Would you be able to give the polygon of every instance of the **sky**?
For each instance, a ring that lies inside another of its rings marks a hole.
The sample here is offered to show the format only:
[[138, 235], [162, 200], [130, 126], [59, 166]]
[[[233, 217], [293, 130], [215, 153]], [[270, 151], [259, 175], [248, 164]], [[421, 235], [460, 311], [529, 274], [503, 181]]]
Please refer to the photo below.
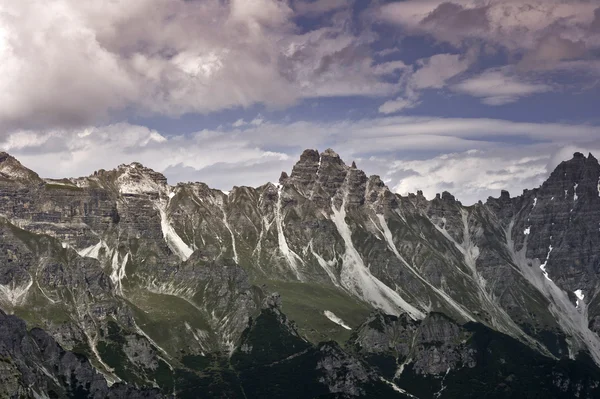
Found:
[[367, 173], [380, 175], [390, 189], [401, 194], [422, 190], [429, 199], [446, 189], [467, 205], [499, 194], [502, 188], [514, 195], [541, 184], [557, 164], [570, 158], [575, 151], [600, 155], [600, 0], [417, 0], [397, 1], [371, 0], [0, 0], [0, 147], [45, 178], [74, 177], [136, 161], [165, 174], [171, 184], [198, 180], [225, 191], [240, 185], [255, 186], [277, 180], [282, 170], [289, 172], [303, 150], [333, 148], [349, 164], [353, 161]]

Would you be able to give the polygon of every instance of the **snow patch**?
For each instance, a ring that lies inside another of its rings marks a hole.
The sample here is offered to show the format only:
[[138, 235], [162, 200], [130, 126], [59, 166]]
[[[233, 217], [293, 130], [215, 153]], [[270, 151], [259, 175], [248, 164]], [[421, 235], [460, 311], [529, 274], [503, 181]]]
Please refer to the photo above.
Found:
[[425, 317], [424, 313], [408, 303], [395, 291], [390, 288], [370, 273], [369, 269], [365, 265], [360, 255], [354, 246], [351, 237], [351, 231], [345, 220], [346, 215], [345, 198], [340, 209], [336, 209], [332, 202], [333, 221], [337, 229], [345, 244], [345, 251], [342, 257], [341, 284], [348, 290], [357, 296], [362, 298], [366, 301], [392, 315], [399, 315], [398, 307], [408, 313], [411, 318], [416, 319], [421, 319]]
[[583, 293], [584, 292], [580, 289], [574, 291], [574, 295], [575, 294], [577, 298], [576, 303], [576, 307], [579, 308], [580, 306], [580, 301], [584, 301], [583, 300], [585, 296]]
[[311, 253], [317, 260], [319, 264], [329, 276], [332, 282], [336, 287], [341, 288], [337, 280], [336, 275], [333, 268], [336, 264], [335, 260], [326, 261], [318, 254], [313, 250], [312, 240], [310, 240], [308, 248], [310, 249]]
[[578, 200], [578, 196], [576, 191], [578, 186], [578, 183], [575, 183], [574, 186], [574, 194], [573, 201], [577, 201]]
[[549, 259], [549, 257], [553, 249], [552, 245], [549, 245], [549, 250], [547, 254], [547, 256], [544, 263], [540, 265], [540, 269], [541, 269], [544, 275], [547, 280], [552, 281], [549, 277], [549, 276], [546, 270], [547, 263]]
[[534, 197], [533, 206], [534, 208], [537, 204], [537, 199], [538, 201], [537, 196], [535, 199]]
[[129, 253], [126, 254], [121, 263], [119, 263], [119, 255], [118, 250], [115, 250], [113, 254], [112, 261], [112, 271], [110, 275], [111, 280], [115, 286], [116, 291], [122, 295], [123, 293], [122, 284], [122, 280], [126, 277], [126, 273], [125, 269], [127, 262], [129, 258]]
[[531, 230], [531, 226], [530, 226], [526, 228], [523, 233], [526, 235], [529, 235]]
[[159, 211], [161, 220], [161, 227], [164, 238], [168, 246], [181, 260], [186, 261], [191, 255], [195, 251], [184, 242], [171, 225], [164, 204], [160, 203], [155, 203], [156, 207]]
[[402, 394], [410, 398], [418, 399], [417, 397], [409, 393], [403, 389], [399, 387], [393, 382], [386, 379], [380, 376], [380, 380], [390, 386], [393, 390]]
[[232, 247], [234, 256], [233, 258], [236, 263], [239, 263], [239, 260], [237, 252], [235, 235], [234, 234], [228, 222], [226, 213], [224, 205], [222, 201], [217, 201], [219, 206], [221, 209], [223, 216], [223, 222], [230, 234], [232, 242]]
[[298, 279], [302, 281], [303, 278], [298, 268], [298, 261], [302, 262], [302, 259], [293, 251], [289, 247], [284, 233], [283, 226], [282, 203], [282, 189], [281, 185], [278, 189], [278, 198], [275, 210], [275, 219], [278, 233], [278, 237], [279, 249], [284, 256], [287, 260], [290, 266]]
[[337, 316], [332, 312], [326, 309], [323, 313], [328, 319], [334, 323], [339, 325], [345, 329], [347, 330], [351, 330], [351, 326], [350, 328], [342, 319]]
[[[318, 167], [317, 170], [316, 175], [318, 179], [319, 175], [319, 174], [321, 166], [321, 155], [319, 155]], [[599, 181], [599, 188], [600, 186], [600, 179]], [[600, 189], [599, 190], [600, 192]]]
[[168, 197], [170, 198], [168, 199], [172, 199], [175, 195], [175, 192], [169, 192]]
[[25, 301], [29, 290], [33, 284], [33, 280], [30, 276], [30, 280], [26, 283], [22, 284], [17, 284], [13, 281], [5, 285], [0, 284], [0, 300], [8, 303], [13, 306], [22, 305]]
[[83, 249], [79, 251], [77, 251], [80, 256], [83, 257], [98, 259], [100, 250], [102, 248], [109, 249], [104, 241], [100, 240], [99, 243], [89, 247]]

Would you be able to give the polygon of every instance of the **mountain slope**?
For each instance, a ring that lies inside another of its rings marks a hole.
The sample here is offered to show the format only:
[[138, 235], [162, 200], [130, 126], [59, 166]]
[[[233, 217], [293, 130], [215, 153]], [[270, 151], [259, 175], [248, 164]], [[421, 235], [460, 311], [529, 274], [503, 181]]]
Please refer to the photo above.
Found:
[[[296, 323], [294, 329], [311, 347], [330, 340], [355, 348], [351, 337], [375, 309], [415, 326], [432, 314], [444, 314], [459, 326], [474, 324], [512, 339], [553, 364], [560, 359], [590, 359], [600, 365], [600, 317], [599, 280], [600, 166], [595, 158], [577, 153], [572, 160], [562, 163], [542, 186], [513, 198], [505, 191], [498, 197], [466, 208], [447, 191], [429, 202], [421, 193], [400, 196], [391, 192], [377, 176], [368, 177], [353, 165], [347, 166], [334, 151], [305, 150], [289, 176], [284, 172], [278, 182], [256, 187], [235, 187], [227, 194], [200, 183], [182, 183], [170, 187], [163, 175], [135, 163], [76, 179], [42, 180], [7, 154], [0, 156], [0, 208], [0, 307], [49, 332], [63, 348], [82, 354], [111, 382], [124, 381], [137, 386], [159, 386], [165, 394], [176, 393], [198, 374], [188, 362], [208, 362], [219, 370], [239, 353], [247, 327], [261, 313], [265, 298], [277, 290], [283, 299], [283, 312]], [[376, 355], [387, 367], [379, 372], [386, 381], [395, 380], [402, 389], [404, 371], [420, 367], [409, 357], [389, 348]], [[439, 375], [437, 367], [421, 369], [425, 375]], [[234, 378], [221, 370], [213, 378]], [[403, 337], [403, 346], [409, 348], [412, 335]], [[372, 354], [358, 352], [362, 362]], [[193, 373], [184, 378], [176, 370]], [[326, 350], [338, 351], [330, 343]]]

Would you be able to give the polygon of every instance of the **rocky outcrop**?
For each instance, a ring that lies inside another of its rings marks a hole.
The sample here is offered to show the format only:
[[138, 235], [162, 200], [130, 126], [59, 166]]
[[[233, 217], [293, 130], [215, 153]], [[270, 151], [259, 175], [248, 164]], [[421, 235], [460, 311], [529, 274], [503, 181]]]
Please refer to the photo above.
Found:
[[103, 376], [95, 370], [85, 358], [63, 349], [50, 336], [40, 329], [34, 329], [27, 331], [24, 321], [0, 311], [0, 396], [5, 397], [69, 397], [92, 398], [157, 398], [162, 397], [157, 390], [148, 389], [140, 390], [119, 383], [109, 387]]

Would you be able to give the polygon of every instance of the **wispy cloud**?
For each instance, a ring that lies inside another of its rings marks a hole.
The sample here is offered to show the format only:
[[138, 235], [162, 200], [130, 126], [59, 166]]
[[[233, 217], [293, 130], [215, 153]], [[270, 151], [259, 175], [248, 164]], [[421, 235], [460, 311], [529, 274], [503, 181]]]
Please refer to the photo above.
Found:
[[474, 76], [452, 86], [451, 89], [457, 92], [481, 98], [484, 103], [490, 105], [500, 105], [516, 101], [523, 97], [539, 93], [551, 91], [552, 87], [546, 84], [540, 83], [531, 83], [514, 76], [509, 75], [502, 71], [498, 70], [490, 70], [478, 75]]
[[[385, 176], [389, 186], [401, 192], [424, 190], [428, 197], [447, 188], [468, 203], [497, 192], [501, 188], [520, 189], [536, 184], [553, 162], [553, 156], [568, 157], [562, 149], [592, 149], [600, 130], [598, 126], [582, 125], [518, 123], [492, 119], [421, 118], [409, 117], [382, 117], [371, 119], [325, 123], [302, 121], [287, 123], [275, 123], [265, 120], [261, 123], [246, 123], [243, 127], [214, 130], [204, 130], [188, 135], [168, 136], [142, 126], [119, 124], [81, 129], [65, 129], [41, 131], [17, 131], [0, 140], [0, 148], [16, 156], [26, 165], [46, 177], [58, 177], [87, 175], [98, 169], [115, 167], [119, 164], [137, 161], [166, 174], [172, 183], [179, 181], [203, 181], [217, 188], [228, 189], [233, 185], [257, 186], [277, 179], [281, 170], [289, 171], [304, 148], [335, 148], [347, 162], [357, 160], [359, 166], [368, 172]], [[523, 160], [534, 158], [535, 162], [526, 165]]]

